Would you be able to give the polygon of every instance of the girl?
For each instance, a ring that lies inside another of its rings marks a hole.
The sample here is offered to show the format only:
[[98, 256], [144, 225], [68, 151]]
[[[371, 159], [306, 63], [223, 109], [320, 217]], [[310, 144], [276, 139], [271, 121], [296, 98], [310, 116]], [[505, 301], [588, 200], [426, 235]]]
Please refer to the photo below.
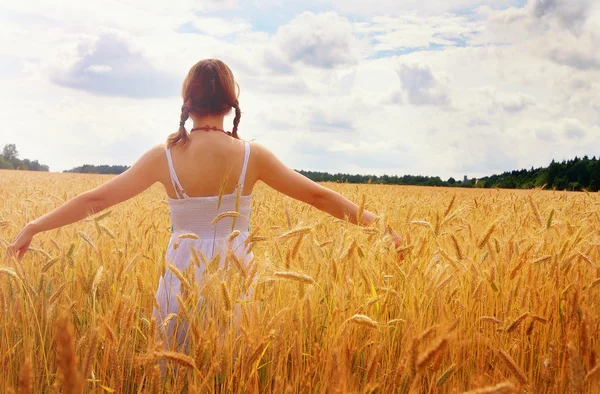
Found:
[[[241, 114], [238, 100], [239, 88], [229, 67], [219, 60], [207, 59], [193, 65], [183, 83], [182, 90], [183, 103], [178, 131], [170, 135], [166, 143], [151, 148], [128, 170], [96, 188], [81, 194], [47, 214], [27, 224], [8, 248], [9, 255], [21, 258], [28, 248], [35, 234], [70, 224], [138, 195], [156, 182], [160, 182], [165, 188], [169, 205], [173, 231], [166, 253], [167, 262], [182, 271], [187, 267], [193, 250], [203, 253], [208, 261], [218, 253], [222, 263], [230, 247], [240, 262], [247, 263], [253, 256], [244, 246], [248, 233], [253, 189], [258, 180], [286, 195], [311, 205], [338, 218], [346, 218], [354, 224], [358, 219], [358, 206], [341, 195], [314, 182], [287, 167], [267, 149], [257, 143], [245, 141], [239, 138], [238, 130]], [[171, 313], [179, 313], [176, 296], [180, 294], [180, 282], [168, 268], [160, 279], [156, 296], [159, 308], [153, 311], [159, 327], [163, 327], [162, 320]], [[164, 331], [166, 341], [181, 345], [187, 333], [174, 327], [175, 319], [171, 319]], [[224, 118], [233, 108], [236, 112], [231, 133], [224, 131]], [[374, 214], [365, 210], [360, 225], [370, 225], [376, 218]], [[216, 216], [227, 211], [239, 211], [239, 217], [225, 217], [215, 223]], [[396, 246], [400, 244], [401, 238], [391, 229], [391, 237]], [[228, 238], [232, 231], [232, 226], [240, 234], [230, 243]], [[190, 134], [186, 131], [185, 124], [190, 117], [193, 124]], [[205, 267], [196, 270], [196, 279], [199, 280]]]

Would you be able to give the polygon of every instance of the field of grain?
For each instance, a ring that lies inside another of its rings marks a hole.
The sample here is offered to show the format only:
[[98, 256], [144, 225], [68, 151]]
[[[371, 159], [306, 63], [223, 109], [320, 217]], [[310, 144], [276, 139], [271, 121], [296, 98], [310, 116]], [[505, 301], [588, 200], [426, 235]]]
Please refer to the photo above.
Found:
[[[600, 266], [600, 194], [541, 191], [474, 190], [388, 186], [326, 184], [357, 202], [366, 195], [366, 207], [383, 217], [376, 228], [362, 228], [337, 220], [261, 186], [255, 189], [251, 227], [255, 259], [248, 268], [230, 264], [227, 272], [213, 269], [201, 284], [189, 280], [182, 300], [186, 313], [170, 317], [191, 323], [189, 354], [166, 352], [154, 338], [155, 323], [151, 318], [155, 290], [166, 265], [164, 256], [171, 230], [163, 186], [157, 185], [136, 198], [76, 224], [35, 236], [30, 250], [20, 263], [6, 259], [6, 247], [24, 224], [68, 199], [107, 180], [107, 176], [0, 171], [0, 393], [41, 393], [52, 392], [137, 393], [184, 392], [283, 393], [500, 393], [523, 392], [532, 393], [599, 392]], [[406, 239], [400, 253], [393, 250], [382, 232], [388, 222]], [[195, 313], [200, 297], [214, 309], [212, 313]], [[242, 289], [252, 286], [253, 297], [242, 300]], [[162, 379], [159, 366], [167, 367]], [[239, 324], [240, 329], [222, 327]]]

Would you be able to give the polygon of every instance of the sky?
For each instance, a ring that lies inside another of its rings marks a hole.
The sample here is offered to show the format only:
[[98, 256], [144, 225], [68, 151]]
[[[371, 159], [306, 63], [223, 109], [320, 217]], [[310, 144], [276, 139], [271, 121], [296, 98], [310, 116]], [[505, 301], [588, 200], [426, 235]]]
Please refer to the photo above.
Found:
[[[341, 0], [286, 1], [264, 0], [105, 0], [96, 3], [77, 0], [30, 1], [0, 1], [0, 147], [14, 142], [22, 158], [36, 159], [57, 172], [85, 164], [133, 164], [139, 156], [177, 130], [181, 106], [180, 85], [191, 66], [203, 58], [219, 58], [229, 65], [241, 87], [240, 104], [242, 112], [239, 135], [268, 147], [289, 167], [307, 170], [382, 175], [427, 175], [445, 178], [479, 177], [509, 170], [545, 166], [553, 159], [600, 155], [600, 1], [590, 0]], [[231, 128], [232, 117], [226, 118], [226, 127]]]

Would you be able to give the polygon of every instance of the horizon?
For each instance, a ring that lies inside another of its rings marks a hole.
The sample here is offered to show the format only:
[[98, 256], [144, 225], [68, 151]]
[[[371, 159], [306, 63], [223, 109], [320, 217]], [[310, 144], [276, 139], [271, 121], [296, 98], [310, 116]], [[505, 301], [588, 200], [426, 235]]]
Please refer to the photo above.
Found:
[[[219, 57], [231, 67], [241, 87], [240, 104], [242, 111], [240, 136], [268, 147], [290, 167], [335, 174], [386, 175], [430, 174], [445, 179], [479, 178], [509, 171], [547, 166], [550, 162], [597, 155], [600, 138], [600, 54], [595, 50], [600, 44], [600, 5], [590, 0], [578, 0], [568, 3], [533, 0], [405, 2], [378, 0], [367, 5], [359, 1], [317, 0], [308, 5], [293, 0], [282, 6], [271, 0], [248, 2], [184, 1], [167, 7], [155, 1], [138, 8], [114, 0], [93, 8], [68, 0], [55, 4], [0, 4], [4, 40], [0, 54], [0, 82], [4, 124], [0, 136], [0, 145], [15, 143], [21, 157], [47, 164], [54, 173], [72, 169], [85, 161], [102, 165], [131, 165], [144, 152], [176, 130], [182, 101], [178, 93], [187, 70], [200, 58]], [[226, 117], [226, 128], [231, 129], [231, 117]]]
[[[501, 175], [507, 173], [547, 169], [553, 162], [559, 163], [559, 164], [578, 159], [580, 160], [587, 159], [592, 161], [599, 160], [595, 155], [590, 158], [587, 154], [581, 157], [576, 156], [572, 158], [560, 160], [552, 159], [548, 165], [528, 168], [520, 168], [509, 170], [499, 173], [488, 174], [478, 177], [469, 177], [468, 175], [458, 176], [451, 176], [447, 178], [443, 178], [437, 175], [415, 174], [386, 174], [378, 175], [370, 173], [348, 173], [338, 172], [318, 171], [294, 168], [293, 170], [299, 172], [311, 172], [327, 174], [332, 176], [341, 175], [355, 176], [376, 177], [388, 176], [391, 177], [401, 177], [405, 176], [416, 177], [439, 178], [446, 183], [451, 178], [455, 179], [456, 183], [463, 183], [465, 179], [478, 181], [482, 179]], [[74, 172], [73, 169], [80, 168], [87, 166], [98, 167], [124, 167], [128, 168], [131, 166], [116, 164], [98, 164], [100, 165], [86, 163], [67, 170], [57, 171], [49, 170], [48, 173], [62, 173], [108, 175], [113, 176], [117, 174]], [[35, 160], [28, 158], [20, 158], [22, 159]], [[20, 170], [24, 172], [29, 170]], [[43, 165], [45, 163], [39, 163]]]

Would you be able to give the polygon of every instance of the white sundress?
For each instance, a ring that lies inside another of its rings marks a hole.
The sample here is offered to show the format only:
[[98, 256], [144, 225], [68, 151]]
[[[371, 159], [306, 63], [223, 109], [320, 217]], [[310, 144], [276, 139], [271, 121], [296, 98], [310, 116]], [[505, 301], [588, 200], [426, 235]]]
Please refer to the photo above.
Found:
[[[238, 183], [233, 193], [222, 196], [220, 208], [218, 205], [219, 196], [189, 197], [182, 186], [174, 169], [170, 150], [166, 148], [166, 153], [171, 179], [177, 198], [168, 198], [173, 231], [166, 252], [166, 263], [174, 265], [182, 273], [192, 262], [191, 257], [192, 249], [203, 254], [208, 262], [217, 254], [221, 256], [219, 266], [222, 267], [229, 248], [233, 250], [240, 262], [247, 264], [253, 257], [244, 244], [248, 234], [252, 195], [240, 195], [238, 211], [240, 215], [236, 220], [234, 230], [239, 230], [240, 234], [230, 244], [227, 239], [232, 232], [232, 218], [223, 218], [213, 225], [211, 223], [219, 213], [236, 210], [237, 192], [242, 193], [250, 151], [250, 144], [244, 140], [244, 160]], [[156, 298], [158, 309], [154, 306], [153, 315], [156, 321], [157, 334], [164, 343], [165, 347], [178, 348], [186, 343], [187, 326], [171, 318], [168, 323], [164, 324], [165, 319], [171, 314], [179, 314], [179, 305], [176, 296], [181, 294], [179, 280], [167, 266], [164, 276], [160, 277]], [[203, 264], [196, 268], [195, 277], [196, 281], [200, 281], [206, 268]], [[195, 233], [200, 239], [178, 237], [185, 233]]]

